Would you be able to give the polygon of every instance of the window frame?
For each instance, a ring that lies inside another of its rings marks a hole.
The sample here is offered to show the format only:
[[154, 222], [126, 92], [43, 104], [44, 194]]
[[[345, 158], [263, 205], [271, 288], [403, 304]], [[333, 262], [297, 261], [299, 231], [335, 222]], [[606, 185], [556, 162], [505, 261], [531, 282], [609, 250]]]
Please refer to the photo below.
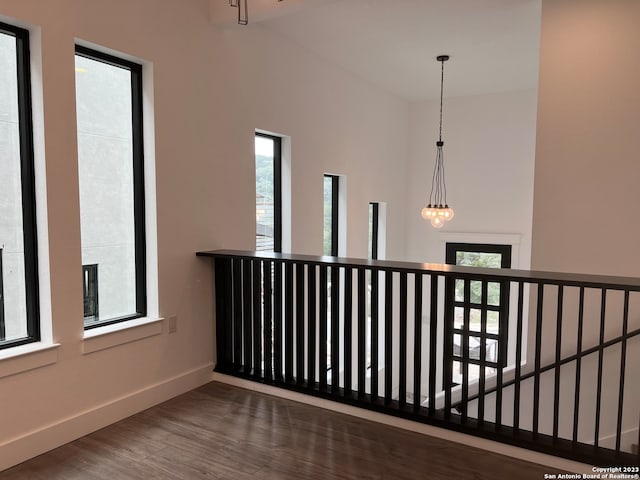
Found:
[[99, 319], [99, 293], [98, 270], [98, 264], [88, 264], [83, 266], [83, 292], [84, 314], [84, 321]]
[[276, 253], [282, 253], [282, 137], [257, 131], [254, 134], [254, 142], [256, 137], [260, 137], [269, 139], [273, 141], [274, 151], [273, 157], [274, 161], [274, 169], [273, 173], [274, 183], [274, 235], [273, 239], [274, 243], [273, 251]]
[[3, 248], [0, 247], [0, 342], [5, 341], [6, 335], [5, 321], [4, 304], [4, 297], [3, 274]]
[[12, 36], [16, 39], [16, 62], [18, 108], [18, 117], [22, 205], [22, 216], [25, 280], [26, 318], [26, 324], [27, 336], [9, 341], [0, 340], [0, 350], [39, 341], [41, 337], [39, 302], [38, 261], [36, 211], [35, 176], [31, 86], [30, 35], [28, 30], [8, 24], [0, 22], [0, 33]]
[[131, 315], [107, 319], [90, 324], [84, 324], [84, 331], [147, 316], [147, 296], [146, 231], [145, 196], [144, 152], [143, 129], [143, 104], [142, 65], [86, 46], [75, 44], [75, 55], [108, 64], [112, 66], [129, 70], [131, 74], [132, 132], [133, 196], [134, 218], [135, 272], [135, 284], [136, 312]]
[[[455, 280], [449, 277], [445, 284], [446, 309], [450, 309], [449, 317], [451, 321], [446, 323], [446, 341], [449, 352], [445, 374], [445, 385], [451, 386], [452, 378], [450, 373], [453, 369], [453, 363], [476, 365], [480, 368], [502, 368], [507, 366], [507, 352], [510, 284], [506, 281], [500, 282], [500, 303], [496, 306], [488, 304], [486, 298], [482, 299], [480, 303], [471, 302], [469, 292], [465, 289], [465, 299], [461, 301], [455, 299]], [[502, 255], [500, 268], [511, 268], [512, 256], [512, 245], [504, 244], [446, 242], [445, 247], [446, 251], [445, 258], [446, 264], [457, 265], [457, 252], [498, 254]], [[494, 334], [486, 331], [486, 327], [478, 331], [469, 330], [465, 332], [464, 328], [456, 328], [454, 324], [456, 306], [467, 309], [475, 309], [498, 312], [499, 322], [498, 332]], [[468, 346], [472, 337], [479, 338], [487, 351], [487, 340], [495, 340], [498, 351], [498, 357], [495, 362], [480, 358], [474, 359], [464, 352], [464, 345]], [[455, 334], [460, 336], [462, 348], [459, 354], [455, 354], [454, 341]]]
[[[324, 180], [329, 179], [331, 180], [331, 223], [330, 221], [331, 229], [331, 241], [330, 256], [337, 257], [339, 250], [339, 181], [340, 177], [338, 175], [326, 174], [325, 172], [323, 179], [323, 196], [324, 194]], [[323, 253], [324, 255], [324, 248]]]
[[370, 219], [371, 237], [371, 241], [369, 245], [369, 257], [373, 260], [377, 260], [379, 256], [379, 202], [369, 202], [370, 210]]

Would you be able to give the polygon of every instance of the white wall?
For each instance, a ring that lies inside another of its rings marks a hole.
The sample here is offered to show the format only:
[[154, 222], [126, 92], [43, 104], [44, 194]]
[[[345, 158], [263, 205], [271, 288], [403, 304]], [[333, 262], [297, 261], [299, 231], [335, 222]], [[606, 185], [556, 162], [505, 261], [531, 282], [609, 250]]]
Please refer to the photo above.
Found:
[[640, 2], [624, 0], [549, 0], [543, 2], [543, 16], [539, 93], [538, 129], [533, 226], [532, 267], [545, 270], [638, 276], [640, 271], [640, 225], [637, 221], [637, 207], [640, 203], [640, 166], [638, 162], [640, 113], [640, 57], [636, 54], [640, 41]]
[[[225, 72], [231, 79], [230, 89], [234, 94], [229, 112], [223, 113], [234, 130], [229, 139], [237, 150], [233, 166], [251, 182], [236, 184], [234, 217], [243, 212], [234, 226], [242, 230], [241, 243], [235, 247], [253, 249], [254, 237], [246, 234], [255, 230], [254, 180], [253, 133], [256, 128], [291, 136], [292, 252], [318, 255], [322, 254], [323, 226], [323, 173], [329, 173], [346, 177], [348, 184], [347, 214], [348, 222], [346, 256], [366, 257], [368, 236], [368, 202], [373, 201], [388, 202], [388, 230], [398, 232], [404, 231], [404, 186], [407, 144], [408, 114], [407, 104], [364, 83], [360, 80], [268, 33], [255, 24], [247, 28], [231, 28], [220, 31], [220, 41], [226, 46]], [[404, 240], [400, 234], [387, 245], [389, 259], [402, 254]]]
[[[208, 1], [160, 0], [61, 0], [56, 2], [0, 0], [0, 16], [42, 29], [42, 71], [36, 68], [34, 79], [43, 78], [44, 113], [35, 112], [44, 124], [51, 280], [51, 305], [44, 305], [53, 317], [53, 339], [60, 344], [48, 366], [10, 375], [14, 359], [0, 359], [0, 469], [207, 381], [214, 357], [214, 336], [211, 268], [208, 261], [194, 257], [196, 251], [223, 247], [252, 249], [255, 239], [253, 131], [257, 128], [291, 135], [293, 248], [295, 252], [320, 254], [322, 245], [322, 174], [327, 171], [348, 176], [349, 255], [366, 257], [368, 202], [374, 200], [387, 202], [387, 227], [395, 232], [404, 230], [404, 183], [408, 120], [407, 105], [254, 26], [221, 30], [208, 25]], [[154, 88], [159, 290], [160, 316], [177, 315], [177, 334], [168, 335], [166, 325], [159, 334], [89, 354], [83, 337], [81, 263], [74, 72], [74, 37], [152, 62]], [[402, 238], [388, 237], [389, 258], [402, 253]]]
[[[532, 268], [538, 270], [587, 273], [638, 277], [640, 270], [640, 225], [635, 221], [640, 200], [640, 166], [638, 162], [640, 113], [640, 57], [636, 54], [640, 41], [640, 3], [626, 0], [543, 0], [540, 63], [538, 117], [533, 215]], [[596, 345], [600, 334], [599, 295], [591, 291], [591, 297], [597, 297], [585, 306], [584, 349]], [[627, 381], [625, 394], [628, 400], [622, 430], [633, 429], [636, 443], [639, 414], [640, 388], [636, 381]], [[607, 296], [606, 340], [618, 336], [622, 330], [622, 293]], [[543, 323], [543, 356], [551, 357], [555, 339], [554, 315], [548, 315]], [[614, 393], [620, 379], [620, 360], [605, 362], [603, 378], [613, 380], [614, 388], [604, 390], [605, 395]], [[640, 327], [640, 309], [633, 293], [629, 317], [629, 332]], [[627, 366], [637, 364], [639, 342], [630, 342]], [[576, 338], [576, 328], [563, 329], [563, 339]], [[564, 311], [567, 318], [576, 318], [576, 303]], [[605, 425], [602, 434], [611, 434], [612, 425]], [[620, 350], [617, 346], [607, 351], [613, 356]], [[530, 343], [534, 333], [530, 327]]]
[[[421, 217], [420, 211], [428, 200], [436, 151], [435, 143], [438, 135], [439, 101], [413, 104], [411, 110], [408, 174], [407, 181], [408, 199], [407, 208], [406, 260], [423, 262], [444, 263], [445, 256], [444, 235], [454, 232], [477, 234], [516, 234], [520, 236], [519, 258], [513, 261], [520, 268], [529, 268], [533, 179], [535, 151], [536, 90], [523, 91], [479, 96], [446, 98], [444, 105], [443, 141], [448, 203], [455, 209], [455, 217], [440, 230], [435, 229]], [[469, 235], [467, 242], [483, 243], [481, 236]]]

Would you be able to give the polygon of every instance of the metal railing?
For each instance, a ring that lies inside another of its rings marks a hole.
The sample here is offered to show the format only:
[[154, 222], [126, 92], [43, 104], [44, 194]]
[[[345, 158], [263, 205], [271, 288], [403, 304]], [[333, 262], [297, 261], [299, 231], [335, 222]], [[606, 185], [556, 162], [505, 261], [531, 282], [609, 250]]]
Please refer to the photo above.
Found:
[[[638, 465], [640, 457], [631, 450], [638, 441], [640, 417], [640, 385], [634, 365], [640, 364], [640, 279], [499, 269], [485, 269], [439, 265], [221, 250], [197, 253], [214, 259], [215, 278], [217, 371], [522, 447], [597, 465]], [[500, 301], [490, 299], [488, 292], [498, 289]]]

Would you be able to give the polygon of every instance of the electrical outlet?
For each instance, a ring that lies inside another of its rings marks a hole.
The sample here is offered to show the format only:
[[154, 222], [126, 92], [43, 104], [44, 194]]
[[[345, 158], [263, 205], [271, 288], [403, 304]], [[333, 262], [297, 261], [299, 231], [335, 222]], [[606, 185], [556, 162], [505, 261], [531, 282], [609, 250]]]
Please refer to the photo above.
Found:
[[167, 318], [168, 322], [168, 331], [171, 335], [171, 333], [176, 333], [177, 331], [177, 317], [176, 315], [172, 315]]

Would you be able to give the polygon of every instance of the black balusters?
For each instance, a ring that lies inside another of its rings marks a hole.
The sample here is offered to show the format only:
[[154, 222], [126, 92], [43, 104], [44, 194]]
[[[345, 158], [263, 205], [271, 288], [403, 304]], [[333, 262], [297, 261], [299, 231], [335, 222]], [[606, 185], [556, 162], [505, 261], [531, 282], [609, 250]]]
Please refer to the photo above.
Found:
[[[628, 418], [637, 407], [625, 386], [630, 354], [637, 345], [628, 341], [640, 334], [640, 329], [632, 327], [638, 313], [630, 311], [630, 296], [640, 290], [640, 280], [607, 277], [606, 281], [583, 276], [500, 270], [470, 270], [458, 267], [437, 268], [432, 265], [303, 257], [254, 253], [235, 255], [224, 253], [215, 257], [216, 331], [216, 371], [255, 380], [500, 441], [593, 464], [625, 465], [638, 461], [628, 450], [623, 435], [629, 429]], [[619, 356], [619, 387], [603, 397], [605, 356], [607, 350]], [[580, 408], [581, 382], [596, 375], [597, 379], [591, 405], [596, 411], [595, 426]], [[622, 333], [606, 340], [606, 320], [614, 315], [622, 316]], [[497, 333], [489, 326], [498, 307], [493, 303], [493, 284], [499, 284], [501, 299]], [[575, 364], [575, 385], [570, 387], [562, 376], [565, 366]], [[576, 336], [576, 352], [563, 356], [562, 340]], [[604, 425], [611, 426], [616, 436], [605, 445], [600, 437]], [[588, 310], [584, 292], [591, 291], [600, 308]], [[577, 306], [567, 300], [566, 286], [579, 290]], [[509, 311], [509, 291], [517, 284], [517, 307]], [[607, 295], [613, 290], [624, 293], [623, 309]], [[464, 288], [464, 298], [455, 298], [456, 279]], [[429, 328], [423, 331], [423, 309], [428, 314]], [[571, 404], [561, 395], [574, 387]], [[486, 414], [490, 402], [495, 402], [495, 417]], [[537, 295], [530, 310], [527, 306], [529, 293]], [[544, 293], [557, 288], [557, 299]], [[513, 424], [503, 425], [503, 418], [513, 418]], [[550, 414], [542, 422], [543, 408]], [[427, 397], [426, 408], [422, 408], [421, 399]], [[592, 336], [584, 335], [591, 324]], [[384, 388], [379, 382], [384, 369]], [[455, 306], [460, 312], [456, 325]], [[366, 385], [370, 373], [370, 391]], [[523, 340], [530, 333], [528, 345]]]
[[469, 279], [464, 279], [464, 302], [465, 304], [463, 318], [461, 350], [460, 355], [462, 358], [458, 358], [458, 365], [462, 365], [462, 375], [461, 379], [462, 385], [462, 398], [458, 408], [461, 414], [461, 420], [464, 424], [467, 420], [468, 394], [469, 382], [469, 361], [470, 319], [471, 310], [470, 306], [471, 302], [471, 283]]
[[327, 327], [328, 305], [328, 278], [326, 265], [320, 265], [319, 282], [320, 286], [319, 293], [319, 333], [318, 337], [319, 341], [318, 346], [319, 387], [321, 392], [327, 388]]
[[385, 277], [385, 295], [384, 300], [385, 311], [384, 320], [385, 344], [384, 348], [385, 356], [385, 373], [384, 404], [388, 406], [392, 400], [393, 365], [392, 348], [393, 337], [392, 333], [393, 329], [393, 272], [387, 270], [384, 275]]
[[241, 362], [237, 367], [241, 368], [245, 375], [250, 375], [251, 371], [253, 346], [252, 327], [253, 303], [253, 286], [252, 267], [253, 261], [246, 259], [237, 261], [239, 268], [240, 278], [238, 279], [241, 283], [240, 295], [238, 295], [236, 301], [242, 304], [241, 316], [236, 316], [236, 320], [241, 320], [237, 325], [242, 328], [239, 338], [242, 344], [242, 351], [240, 352]]
[[315, 388], [316, 380], [316, 333], [317, 329], [316, 308], [316, 297], [317, 293], [316, 286], [316, 281], [317, 269], [315, 265], [309, 264], [307, 270], [307, 347], [307, 380], [309, 388]]
[[575, 445], [578, 441], [579, 417], [581, 378], [583, 329], [584, 317], [584, 307], [585, 289], [582, 285], [579, 290], [578, 322], [576, 344], [576, 362], [574, 400], [573, 419], [573, 433], [572, 440]]
[[[504, 369], [507, 364], [508, 355], [509, 323], [508, 315], [510, 300], [510, 285], [508, 281], [502, 281], [500, 284], [500, 309], [498, 321], [499, 321], [498, 344], [497, 343], [498, 352], [497, 359], [498, 363], [496, 375], [496, 381], [498, 385], [504, 384]], [[496, 407], [495, 427], [498, 431], [502, 426], [503, 400], [503, 389], [499, 388], [496, 392]]]
[[358, 338], [357, 342], [358, 354], [357, 370], [358, 380], [358, 398], [363, 398], [366, 392], [366, 373], [367, 369], [366, 356], [366, 342], [367, 328], [366, 324], [367, 314], [366, 310], [368, 285], [366, 279], [366, 270], [359, 267], [357, 276], [358, 286], [357, 296], [358, 312]]
[[273, 379], [273, 326], [272, 297], [273, 293], [272, 286], [272, 277], [273, 273], [272, 264], [268, 259], [263, 262], [263, 308], [263, 327], [264, 336], [263, 340], [264, 352], [264, 370], [265, 380], [270, 383]]
[[554, 396], [553, 419], [553, 431], [552, 435], [554, 440], [558, 438], [559, 420], [560, 396], [561, 364], [562, 330], [564, 290], [562, 284], [558, 288], [557, 299], [556, 322], [556, 342], [554, 380]]
[[242, 294], [243, 290], [242, 277], [242, 259], [233, 259], [233, 313], [233, 356], [234, 370], [239, 373], [243, 367], [243, 357], [242, 353], [243, 341], [243, 301]]
[[542, 340], [543, 313], [544, 299], [544, 284], [538, 283], [537, 288], [536, 327], [535, 336], [535, 350], [534, 373], [534, 386], [532, 432], [533, 432], [534, 438], [538, 435], [539, 421], [540, 395], [540, 374], [541, 362]]
[[623, 340], [621, 346], [620, 371], [618, 401], [618, 411], [616, 431], [616, 442], [615, 449], [618, 453], [621, 447], [622, 429], [622, 424], [624, 405], [624, 386], [626, 371], [627, 341], [629, 314], [629, 304], [630, 294], [628, 290], [624, 290], [623, 318], [622, 333]]
[[340, 269], [336, 266], [332, 266], [330, 270], [331, 277], [330, 298], [330, 302], [331, 306], [330, 311], [330, 323], [331, 333], [330, 337], [331, 353], [330, 366], [331, 364], [331, 389], [334, 394], [339, 390], [339, 361], [340, 331], [339, 327], [340, 319], [339, 315], [340, 291]]
[[252, 358], [253, 362], [252, 375], [262, 379], [263, 358], [262, 335], [263, 324], [262, 311], [262, 300], [263, 296], [262, 289], [263, 282], [262, 281], [262, 262], [258, 260], [253, 261], [251, 270], [252, 274], [252, 290], [253, 296], [252, 315], [253, 337], [253, 351]]
[[293, 264], [289, 262], [284, 264], [284, 342], [284, 375], [286, 383], [293, 383], [293, 371], [294, 339], [293, 331], [294, 321], [293, 317], [294, 303], [294, 298], [295, 292], [293, 286]]
[[428, 398], [429, 415], [434, 415], [436, 411], [436, 386], [437, 364], [437, 334], [438, 324], [437, 320], [438, 304], [438, 282], [439, 277], [435, 275], [430, 275], [430, 310], [429, 323], [430, 327], [429, 338], [429, 345]]
[[353, 272], [352, 268], [348, 267], [344, 269], [344, 318], [343, 349], [344, 355], [343, 359], [344, 365], [344, 394], [350, 397], [352, 390], [352, 353], [353, 337], [352, 332], [353, 327], [352, 323], [353, 311]]
[[486, 307], [488, 302], [488, 282], [483, 281], [481, 287], [481, 317], [480, 332], [481, 346], [479, 360], [479, 374], [478, 389], [479, 393], [478, 402], [478, 413], [477, 418], [479, 424], [483, 424], [484, 420], [485, 404], [486, 376], [487, 360], [486, 361], [487, 351], [487, 316], [488, 312]]
[[296, 320], [295, 318], [296, 330], [295, 341], [296, 349], [295, 353], [296, 359], [296, 383], [299, 385], [303, 384], [305, 379], [304, 371], [305, 355], [305, 331], [304, 327], [305, 319], [305, 267], [304, 263], [296, 263], [295, 268], [296, 300]]
[[596, 396], [596, 409], [594, 435], [594, 446], [598, 448], [599, 442], [602, 395], [602, 377], [603, 373], [604, 351], [605, 322], [606, 316], [607, 290], [603, 287], [601, 290], [601, 303], [600, 326], [600, 331], [598, 355], [597, 385]]
[[413, 409], [414, 413], [419, 413], [421, 401], [422, 358], [422, 293], [423, 277], [421, 273], [416, 273], [414, 281], [414, 358], [413, 398]]
[[520, 411], [521, 378], [522, 368], [522, 348], [524, 304], [524, 282], [518, 282], [517, 316], [516, 348], [515, 367], [514, 399], [513, 416], [513, 427], [517, 435], [519, 429]]
[[374, 402], [378, 396], [378, 386], [379, 364], [378, 365], [379, 329], [379, 271], [375, 269], [371, 269], [371, 324], [370, 328], [371, 332], [371, 341], [370, 350], [371, 360], [370, 375], [371, 401]]
[[400, 287], [399, 298], [400, 316], [399, 320], [400, 324], [399, 333], [399, 396], [398, 400], [400, 409], [406, 407], [407, 377], [407, 272], [400, 272]]
[[[454, 323], [455, 307], [454, 303], [455, 297], [455, 279], [451, 277], [445, 277], [445, 282], [444, 335], [444, 355], [442, 368], [443, 372], [444, 404], [444, 415], [445, 419], [449, 419], [451, 415], [452, 401], [452, 390], [454, 386], [453, 377], [454, 334]], [[432, 316], [431, 321], [437, 320], [437, 316]], [[430, 299], [433, 303], [434, 298]]]
[[283, 344], [283, 311], [282, 274], [283, 262], [274, 262], [274, 285], [273, 289], [274, 315], [273, 323], [274, 327], [274, 376], [276, 382], [283, 382], [283, 366], [282, 362]]
[[233, 337], [231, 320], [232, 320], [232, 260], [229, 258], [217, 258], [214, 263], [214, 269], [216, 281], [215, 287], [216, 309], [216, 351], [217, 355], [216, 370], [225, 373], [229, 373], [232, 365], [232, 345]]

